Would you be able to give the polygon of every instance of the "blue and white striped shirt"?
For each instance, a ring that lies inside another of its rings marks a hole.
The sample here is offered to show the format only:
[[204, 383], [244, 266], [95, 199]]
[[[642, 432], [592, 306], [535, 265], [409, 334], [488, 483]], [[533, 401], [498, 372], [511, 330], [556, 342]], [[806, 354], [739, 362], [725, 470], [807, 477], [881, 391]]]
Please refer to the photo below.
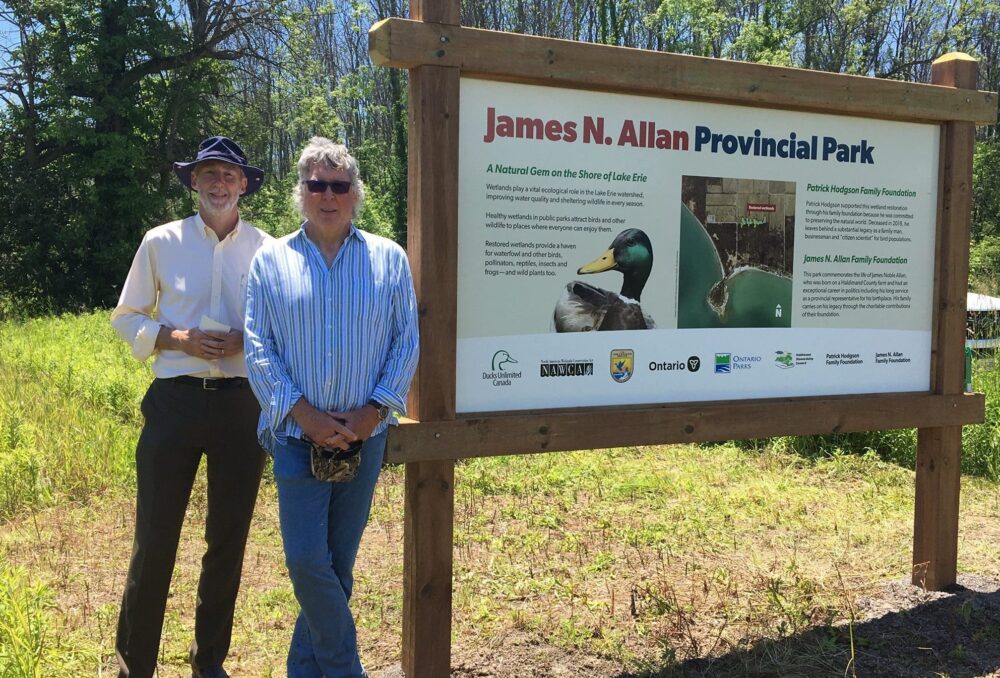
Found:
[[[273, 450], [273, 441], [284, 443], [287, 435], [301, 438], [304, 432], [288, 412], [301, 397], [322, 411], [347, 411], [362, 407], [372, 398], [400, 412], [405, 412], [406, 395], [417, 364], [419, 344], [415, 294], [406, 252], [391, 240], [358, 230], [353, 226], [329, 268], [316, 244], [308, 238], [304, 228], [263, 246], [253, 260], [248, 279], [245, 331], [245, 353], [250, 384], [263, 409], [257, 431], [263, 447]], [[374, 435], [389, 426], [387, 420], [376, 427]]]

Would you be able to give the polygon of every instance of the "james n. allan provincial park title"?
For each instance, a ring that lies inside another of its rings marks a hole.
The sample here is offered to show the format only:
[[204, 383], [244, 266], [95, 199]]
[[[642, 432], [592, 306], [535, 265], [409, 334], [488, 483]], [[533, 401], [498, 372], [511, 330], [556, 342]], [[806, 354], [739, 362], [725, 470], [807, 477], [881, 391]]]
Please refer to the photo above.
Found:
[[492, 143], [505, 139], [524, 139], [553, 142], [575, 143], [681, 151], [704, 152], [787, 159], [831, 161], [840, 163], [875, 164], [874, 153], [876, 147], [863, 138], [856, 143], [843, 143], [835, 137], [815, 135], [801, 138], [794, 130], [781, 137], [764, 136], [759, 128], [749, 134], [719, 133], [704, 125], [694, 126], [694, 146], [692, 150], [689, 131], [666, 128], [651, 120], [624, 120], [615, 138], [607, 135], [604, 116], [584, 116], [582, 121], [547, 119], [535, 117], [498, 114], [494, 107], [488, 107], [483, 142]]

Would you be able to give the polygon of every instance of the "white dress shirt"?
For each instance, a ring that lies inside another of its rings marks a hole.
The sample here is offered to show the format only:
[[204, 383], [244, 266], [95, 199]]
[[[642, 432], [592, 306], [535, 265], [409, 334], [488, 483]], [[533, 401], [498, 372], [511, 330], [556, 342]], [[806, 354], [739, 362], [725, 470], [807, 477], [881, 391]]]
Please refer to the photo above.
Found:
[[184, 330], [200, 327], [202, 315], [240, 332], [243, 328], [246, 302], [247, 275], [255, 253], [271, 236], [241, 220], [222, 242], [196, 213], [190, 217], [155, 227], [146, 233], [134, 258], [117, 306], [112, 313], [111, 323], [115, 330], [132, 348], [133, 355], [142, 362], [154, 355], [152, 370], [157, 378], [169, 378], [182, 375], [205, 377], [247, 376], [243, 353], [215, 360], [196, 358], [178, 350], [157, 350], [155, 344], [161, 326]]

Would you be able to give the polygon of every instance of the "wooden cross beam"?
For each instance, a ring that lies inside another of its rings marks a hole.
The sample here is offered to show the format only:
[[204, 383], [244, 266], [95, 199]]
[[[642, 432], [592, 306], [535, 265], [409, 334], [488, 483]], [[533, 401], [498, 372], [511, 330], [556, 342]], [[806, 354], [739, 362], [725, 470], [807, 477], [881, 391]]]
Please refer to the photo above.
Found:
[[956, 427], [985, 420], [985, 399], [983, 394], [948, 394], [903, 393], [856, 396], [691, 403], [641, 407], [615, 407], [494, 415], [482, 414], [448, 420], [420, 422], [405, 419], [388, 440], [387, 461], [401, 463], [527, 453], [555, 452], [628, 446], [734, 440], [789, 435], [845, 433], [896, 428]]
[[997, 118], [997, 93], [990, 92], [732, 61], [484, 30], [453, 25], [392, 18], [377, 23], [369, 32], [369, 53], [377, 65], [411, 69], [431, 65], [460, 69], [465, 76], [525, 83], [688, 99], [919, 122], [959, 121], [992, 124]]

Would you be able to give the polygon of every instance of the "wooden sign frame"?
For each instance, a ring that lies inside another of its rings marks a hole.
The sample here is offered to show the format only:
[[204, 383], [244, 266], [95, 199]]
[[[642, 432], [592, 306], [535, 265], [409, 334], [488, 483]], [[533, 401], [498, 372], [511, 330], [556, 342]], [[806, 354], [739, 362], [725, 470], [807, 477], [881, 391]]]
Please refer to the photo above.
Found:
[[[978, 63], [964, 54], [948, 54], [935, 62], [930, 85], [743, 63], [474, 29], [460, 26], [459, 0], [412, 0], [411, 19], [391, 18], [374, 25], [369, 34], [369, 51], [375, 64], [409, 69], [409, 207], [408, 250], [419, 302], [421, 358], [410, 394], [410, 416], [390, 435], [386, 458], [405, 465], [403, 647], [403, 670], [409, 678], [449, 676], [450, 662], [455, 459], [480, 456], [791, 435], [820, 434], [911, 427], [918, 427], [912, 582], [937, 590], [954, 584], [956, 575], [962, 425], [984, 420], [984, 395], [964, 393], [964, 335], [975, 123], [996, 122], [997, 94], [976, 90]], [[932, 332], [931, 388], [929, 392], [691, 403], [456, 416], [456, 380], [459, 84], [461, 75], [504, 81], [904, 121], [940, 124], [941, 135]], [[594, 413], [612, 413], [618, 425], [609, 431]]]

